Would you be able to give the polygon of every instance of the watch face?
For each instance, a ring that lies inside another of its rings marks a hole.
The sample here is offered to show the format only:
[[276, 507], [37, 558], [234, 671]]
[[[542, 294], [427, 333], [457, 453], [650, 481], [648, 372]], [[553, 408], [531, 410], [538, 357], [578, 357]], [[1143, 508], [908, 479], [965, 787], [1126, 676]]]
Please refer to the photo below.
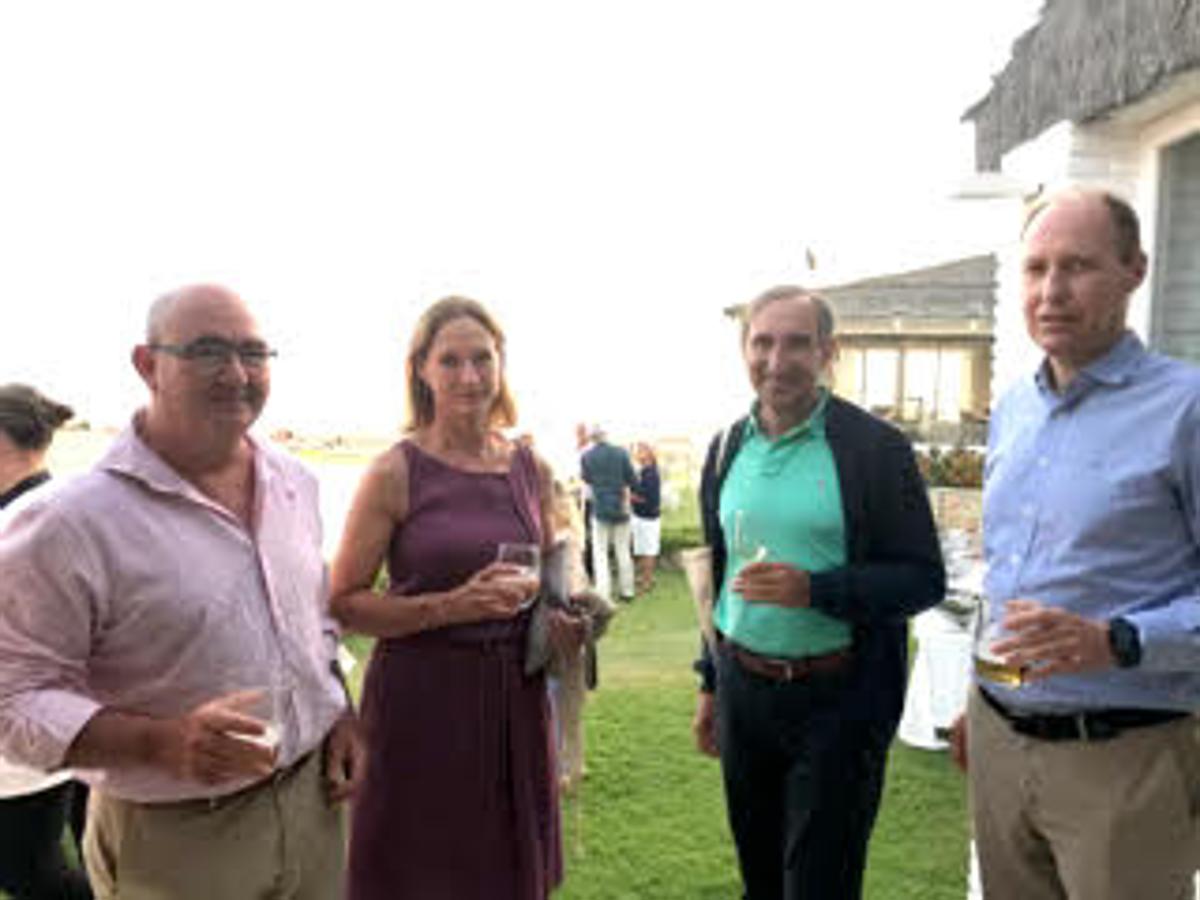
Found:
[[1136, 666], [1140, 660], [1140, 644], [1138, 632], [1132, 624], [1122, 619], [1114, 619], [1110, 624], [1110, 645], [1118, 666], [1124, 668]]

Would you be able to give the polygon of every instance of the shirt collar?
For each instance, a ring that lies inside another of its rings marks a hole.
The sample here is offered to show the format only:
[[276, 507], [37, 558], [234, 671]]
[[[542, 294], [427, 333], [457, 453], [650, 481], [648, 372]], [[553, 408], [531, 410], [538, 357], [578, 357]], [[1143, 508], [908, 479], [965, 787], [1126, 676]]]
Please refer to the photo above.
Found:
[[[209, 502], [199, 490], [184, 478], [140, 437], [137, 430], [135, 416], [133, 421], [119, 434], [108, 451], [98, 464], [98, 468], [135, 479], [155, 491], [186, 496]], [[271, 473], [260, 444], [252, 434], [247, 433], [245, 437], [253, 449], [256, 482], [260, 488], [264, 486]]]
[[[1121, 337], [1106, 354], [1081, 369], [1077, 377], [1089, 384], [1102, 384], [1112, 386], [1119, 386], [1128, 382], [1132, 377], [1146, 352], [1145, 346], [1137, 334], [1127, 329]], [[1054, 394], [1050, 372], [1050, 362], [1048, 358], [1044, 358], [1035, 375], [1038, 388], [1044, 394]]]
[[753, 404], [747, 423], [746, 437], [754, 436], [770, 442], [779, 443], [795, 441], [808, 437], [823, 438], [825, 434], [825, 421], [829, 392], [827, 388], [819, 387], [817, 404], [806, 419], [776, 437], [769, 437], [762, 431], [758, 419], [760, 403], [757, 399]]

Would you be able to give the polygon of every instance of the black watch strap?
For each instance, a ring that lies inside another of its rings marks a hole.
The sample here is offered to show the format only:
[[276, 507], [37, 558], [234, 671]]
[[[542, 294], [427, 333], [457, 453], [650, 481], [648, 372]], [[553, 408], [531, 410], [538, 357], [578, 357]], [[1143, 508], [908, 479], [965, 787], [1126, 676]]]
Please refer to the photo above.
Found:
[[1119, 668], [1132, 668], [1140, 664], [1142, 653], [1140, 635], [1135, 625], [1125, 618], [1115, 617], [1109, 621], [1109, 627], [1108, 636], [1111, 650]]

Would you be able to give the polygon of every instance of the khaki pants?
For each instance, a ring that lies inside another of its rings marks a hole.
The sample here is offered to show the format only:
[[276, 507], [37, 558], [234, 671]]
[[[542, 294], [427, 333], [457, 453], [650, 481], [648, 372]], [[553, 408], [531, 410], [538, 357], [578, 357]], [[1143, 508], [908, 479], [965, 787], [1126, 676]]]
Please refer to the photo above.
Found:
[[158, 804], [138, 804], [93, 791], [83, 853], [93, 888], [98, 900], [336, 900], [343, 895], [345, 841], [342, 809], [328, 804], [322, 785], [321, 754], [318, 750], [301, 763], [263, 783], [217, 801], [200, 800]]
[[988, 900], [1179, 900], [1192, 897], [1192, 877], [1197, 867], [1200, 803], [1200, 733], [1193, 717], [1126, 731], [1106, 741], [1045, 741], [1020, 735], [973, 691], [968, 706], [968, 754], [972, 807], [984, 897]]

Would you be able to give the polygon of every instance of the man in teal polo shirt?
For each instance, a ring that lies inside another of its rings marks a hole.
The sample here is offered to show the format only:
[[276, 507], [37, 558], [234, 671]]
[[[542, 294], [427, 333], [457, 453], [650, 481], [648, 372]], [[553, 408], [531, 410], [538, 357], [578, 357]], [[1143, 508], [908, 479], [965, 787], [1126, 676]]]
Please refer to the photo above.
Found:
[[944, 569], [926, 493], [909, 444], [898, 430], [828, 392], [819, 381], [835, 354], [832, 310], [824, 300], [795, 286], [766, 291], [749, 306], [742, 334], [743, 354], [757, 398], [751, 413], [712, 440], [701, 483], [701, 508], [719, 593], [713, 620], [719, 640], [715, 649], [705, 646], [696, 667], [703, 678], [693, 727], [700, 750], [721, 758], [728, 810], [747, 900], [849, 900], [860, 897], [867, 845], [881, 794], [886, 753], [902, 710], [906, 671], [907, 618], [941, 600], [944, 590]]

